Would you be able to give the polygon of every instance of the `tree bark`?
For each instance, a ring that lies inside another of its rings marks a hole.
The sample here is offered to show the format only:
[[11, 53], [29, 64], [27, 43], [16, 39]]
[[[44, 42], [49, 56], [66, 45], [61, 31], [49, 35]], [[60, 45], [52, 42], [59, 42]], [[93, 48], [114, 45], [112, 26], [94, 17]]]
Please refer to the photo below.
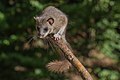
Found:
[[65, 39], [55, 40], [53, 39], [55, 38], [52, 38], [51, 34], [48, 38], [54, 41], [57, 46], [63, 51], [65, 57], [77, 70], [81, 75], [81, 77], [85, 80], [93, 80], [90, 74], [89, 73], [81, 63], [76, 57], [73, 53], [71, 49], [69, 47], [64, 40]]

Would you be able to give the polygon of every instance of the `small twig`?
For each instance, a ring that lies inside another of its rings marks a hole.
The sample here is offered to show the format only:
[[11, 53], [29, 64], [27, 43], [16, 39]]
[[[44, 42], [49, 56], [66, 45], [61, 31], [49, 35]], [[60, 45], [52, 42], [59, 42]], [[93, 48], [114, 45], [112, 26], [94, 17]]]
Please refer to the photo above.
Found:
[[89, 73], [81, 63], [75, 56], [72, 51], [67, 45], [64, 41], [64, 39], [57, 40], [57, 41], [52, 38], [52, 34], [51, 36], [50, 34], [48, 38], [54, 41], [55, 43], [64, 53], [65, 58], [76, 68], [81, 75], [84, 80], [93, 80], [90, 74]]

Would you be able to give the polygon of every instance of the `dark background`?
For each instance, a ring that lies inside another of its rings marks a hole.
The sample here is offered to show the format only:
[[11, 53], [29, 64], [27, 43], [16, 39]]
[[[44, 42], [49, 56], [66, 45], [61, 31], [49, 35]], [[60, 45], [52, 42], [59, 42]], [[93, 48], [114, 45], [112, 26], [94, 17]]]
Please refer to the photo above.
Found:
[[60, 74], [49, 72], [45, 67], [45, 65], [49, 62], [59, 58], [56, 51], [55, 53], [51, 48], [47, 48], [47, 45], [43, 44], [43, 41], [39, 39], [36, 39], [29, 41], [36, 33], [35, 28], [35, 21], [33, 17], [41, 13], [42, 10], [47, 6], [52, 5], [58, 8], [64, 12], [68, 16], [69, 20], [69, 22], [66, 36], [68, 41], [71, 45], [76, 54], [75, 54], [86, 68], [91, 74], [94, 79], [95, 80], [120, 80], [120, 25], [120, 1], [118, 0], [0, 0], [0, 80], [80, 80], [77, 72], [73, 67], [69, 72], [61, 74]]

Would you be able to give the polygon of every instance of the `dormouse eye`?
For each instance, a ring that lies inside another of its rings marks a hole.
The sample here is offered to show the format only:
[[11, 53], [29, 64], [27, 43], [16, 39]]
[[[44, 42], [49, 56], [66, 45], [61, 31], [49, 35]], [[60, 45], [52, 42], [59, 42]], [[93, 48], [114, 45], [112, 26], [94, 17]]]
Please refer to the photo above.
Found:
[[36, 28], [39, 32], [40, 28], [39, 27]]
[[45, 26], [44, 31], [47, 32], [48, 30], [47, 26], [46, 28]]
[[54, 19], [52, 18], [50, 18], [46, 21], [51, 25], [54, 23]]

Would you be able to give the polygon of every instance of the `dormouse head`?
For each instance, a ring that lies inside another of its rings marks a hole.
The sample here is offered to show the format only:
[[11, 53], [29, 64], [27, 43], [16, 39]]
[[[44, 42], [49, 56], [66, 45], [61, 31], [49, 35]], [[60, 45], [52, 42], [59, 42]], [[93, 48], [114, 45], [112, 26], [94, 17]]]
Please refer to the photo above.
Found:
[[53, 18], [39, 17], [34, 17], [34, 18], [36, 21], [36, 27], [37, 33], [39, 38], [44, 38], [49, 34], [53, 32], [53, 28], [54, 20]]

